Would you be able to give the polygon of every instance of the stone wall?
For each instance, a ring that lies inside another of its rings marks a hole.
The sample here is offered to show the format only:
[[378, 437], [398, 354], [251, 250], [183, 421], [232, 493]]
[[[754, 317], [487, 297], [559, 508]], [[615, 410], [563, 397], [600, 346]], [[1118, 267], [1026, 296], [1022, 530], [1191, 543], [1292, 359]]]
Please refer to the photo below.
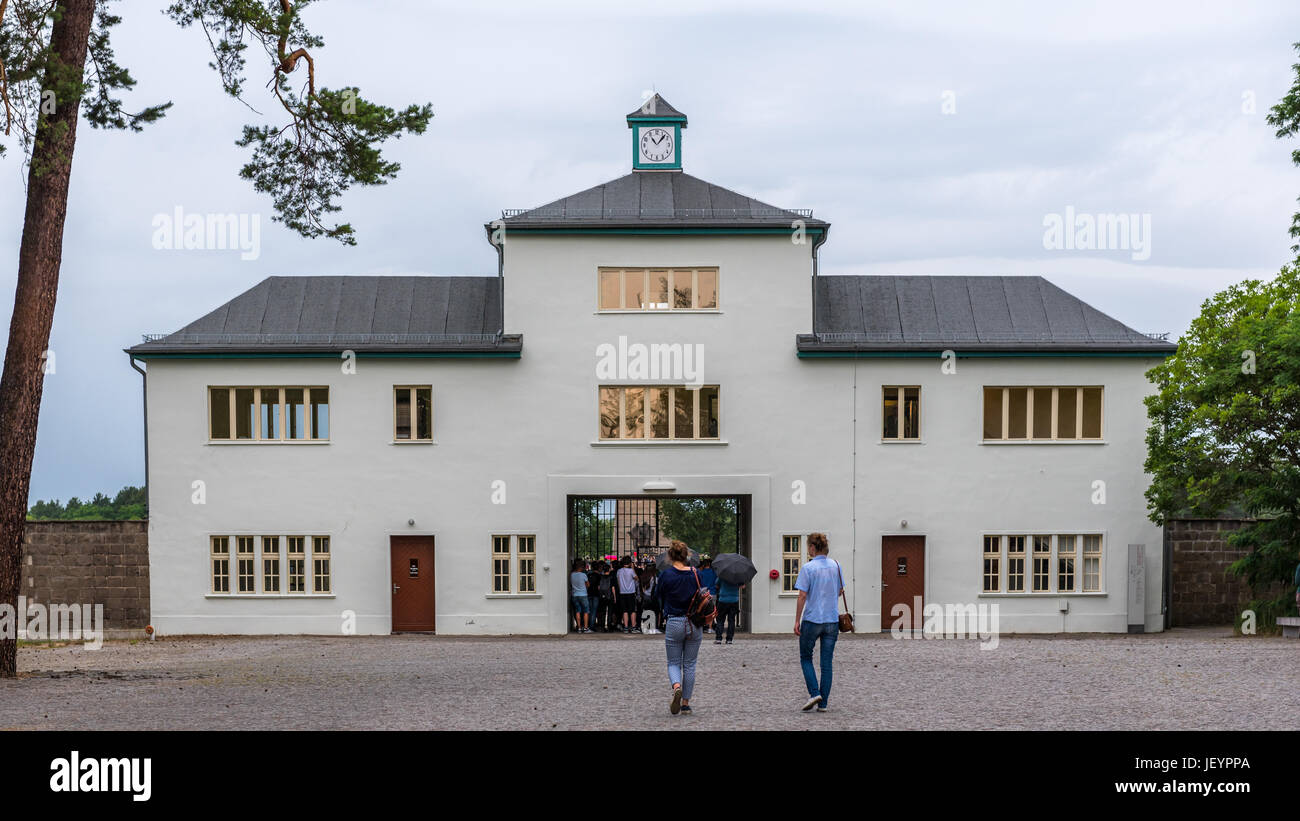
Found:
[[149, 622], [150, 611], [149, 590], [148, 528], [146, 521], [30, 521], [25, 523], [21, 594], [30, 602], [49, 604], [104, 604], [104, 629], [112, 634], [142, 630]]
[[1168, 521], [1165, 527], [1165, 540], [1171, 551], [1170, 626], [1215, 625], [1228, 625], [1236, 622], [1245, 604], [1251, 597], [1245, 581], [1231, 574], [1227, 568], [1248, 551], [1244, 549], [1234, 549], [1227, 544], [1227, 536], [1250, 521], [1239, 519], [1179, 519]]

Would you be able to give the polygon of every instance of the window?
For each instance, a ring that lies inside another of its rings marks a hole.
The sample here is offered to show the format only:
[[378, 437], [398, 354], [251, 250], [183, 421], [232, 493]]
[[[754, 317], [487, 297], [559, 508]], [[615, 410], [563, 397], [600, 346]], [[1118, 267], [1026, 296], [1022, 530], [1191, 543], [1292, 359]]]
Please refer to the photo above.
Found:
[[1101, 535], [1084, 535], [1082, 539], [1083, 571], [1083, 592], [1098, 592], [1102, 589], [1100, 585], [1101, 573]]
[[1007, 542], [1007, 592], [1025, 592], [1025, 543], [1026, 537], [1022, 535], [1006, 536]]
[[718, 306], [719, 277], [717, 268], [638, 269], [599, 268], [598, 273], [598, 305], [600, 311], [683, 311], [716, 310]]
[[314, 593], [331, 593], [330, 544], [330, 538], [326, 536], [313, 536], [313, 565]]
[[719, 387], [715, 385], [696, 388], [677, 386], [601, 386], [599, 390], [598, 413], [600, 440], [674, 440], [717, 439], [719, 435]]
[[302, 441], [327, 441], [329, 437], [329, 388], [323, 387], [209, 387], [209, 441], [248, 441], [271, 442]]
[[[1061, 534], [1057, 535], [1009, 536], [984, 535], [983, 540], [983, 593], [999, 593], [998, 565], [1006, 562], [1006, 592], [1046, 594], [1101, 593], [1102, 536], [1098, 534]], [[1025, 559], [1030, 559], [1029, 590], [1026, 585]], [[1002, 557], [1001, 546], [1005, 538], [1006, 554]], [[1032, 547], [1026, 556], [1027, 541]], [[1080, 579], [1080, 558], [1082, 562], [1082, 579]]]
[[492, 592], [500, 594], [511, 592], [510, 555], [511, 536], [492, 536], [492, 573], [493, 581]]
[[888, 440], [919, 440], [919, 387], [907, 387], [885, 386], [883, 390], [883, 425], [882, 438]]
[[[492, 593], [506, 595], [515, 592], [519, 594], [536, 594], [536, 535], [493, 535], [492, 540]], [[517, 585], [512, 587], [511, 567], [512, 563], [512, 539], [514, 543], [515, 565], [517, 576]]]
[[799, 573], [802, 556], [802, 537], [798, 535], [784, 535], [782, 539], [782, 591], [787, 594], [796, 592], [795, 584]]
[[1052, 537], [1047, 535], [1034, 535], [1033, 540], [1032, 573], [1033, 592], [1051, 592], [1051, 559]]
[[395, 386], [394, 391], [395, 422], [394, 440], [399, 441], [432, 441], [432, 397], [431, 386]]
[[224, 536], [213, 536], [210, 541], [212, 588], [212, 593], [229, 593], [229, 538]]
[[535, 550], [535, 536], [527, 535], [517, 536], [517, 543], [518, 589], [520, 593], [536, 593], [535, 563], [536, 559]]
[[1102, 386], [1080, 387], [985, 387], [983, 406], [983, 439], [988, 440], [1062, 441], [1081, 440], [1100, 440], [1102, 436]]
[[1000, 576], [1001, 540], [1000, 536], [983, 536], [983, 593], [1000, 592]]
[[237, 536], [236, 541], [236, 550], [238, 589], [238, 593], [257, 593], [254, 550], [255, 540], [253, 536]]
[[263, 569], [263, 593], [280, 593], [280, 569], [279, 536], [263, 536], [262, 541]]
[[306, 593], [305, 578], [305, 536], [289, 536], [287, 540], [288, 593]]
[[1069, 592], [1075, 592], [1075, 536], [1069, 535], [1059, 535], [1057, 539], [1057, 591], [1062, 593]]

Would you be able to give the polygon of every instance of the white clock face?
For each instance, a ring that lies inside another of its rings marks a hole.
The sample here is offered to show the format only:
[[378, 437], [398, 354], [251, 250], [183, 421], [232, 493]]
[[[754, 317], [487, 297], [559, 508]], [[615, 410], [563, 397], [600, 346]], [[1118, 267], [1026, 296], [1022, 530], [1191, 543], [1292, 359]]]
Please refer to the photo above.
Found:
[[673, 131], [662, 127], [654, 126], [639, 129], [639, 151], [641, 163], [662, 164], [669, 164], [675, 161], [676, 152]]

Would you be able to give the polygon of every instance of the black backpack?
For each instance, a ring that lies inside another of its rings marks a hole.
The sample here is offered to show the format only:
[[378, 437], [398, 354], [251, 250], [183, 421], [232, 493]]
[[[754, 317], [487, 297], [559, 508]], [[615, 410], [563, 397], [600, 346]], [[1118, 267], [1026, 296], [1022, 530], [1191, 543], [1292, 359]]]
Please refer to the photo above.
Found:
[[598, 589], [600, 598], [607, 600], [611, 600], [615, 598], [613, 586], [613, 573], [607, 573], [602, 575], [601, 581], [599, 582]]

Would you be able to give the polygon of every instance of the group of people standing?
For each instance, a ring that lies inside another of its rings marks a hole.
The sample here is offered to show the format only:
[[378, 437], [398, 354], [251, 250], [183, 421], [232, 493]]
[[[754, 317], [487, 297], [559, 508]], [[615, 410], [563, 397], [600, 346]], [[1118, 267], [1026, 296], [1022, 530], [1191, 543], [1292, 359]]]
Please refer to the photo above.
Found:
[[[628, 555], [613, 564], [603, 561], [592, 563], [580, 558], [574, 560], [570, 575], [570, 596], [573, 607], [575, 631], [579, 633], [606, 632], [641, 633], [647, 612], [654, 617], [654, 631], [664, 630], [665, 615], [659, 590], [660, 573], [651, 561], [635, 561]], [[718, 601], [715, 644], [723, 644], [725, 631], [725, 644], [733, 643], [739, 612], [740, 591], [745, 585], [735, 585], [719, 579], [709, 558], [704, 558], [698, 570], [701, 585]]]

